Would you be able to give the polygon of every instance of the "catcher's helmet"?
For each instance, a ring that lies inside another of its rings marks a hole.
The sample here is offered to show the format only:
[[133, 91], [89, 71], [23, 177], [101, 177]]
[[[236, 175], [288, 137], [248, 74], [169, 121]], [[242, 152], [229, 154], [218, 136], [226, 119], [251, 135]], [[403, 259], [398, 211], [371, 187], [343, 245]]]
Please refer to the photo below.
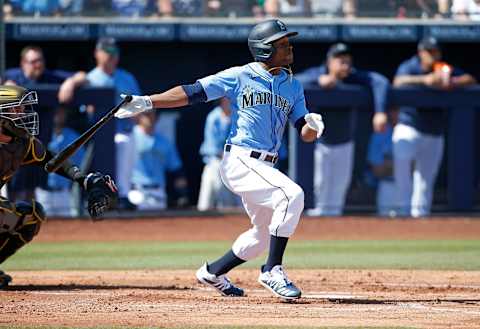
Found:
[[31, 91], [19, 86], [0, 86], [0, 119], [5, 119], [11, 121], [16, 128], [20, 128], [32, 135], [38, 135], [39, 131], [39, 123], [38, 114], [33, 109], [32, 105], [38, 104], [37, 92]]
[[286, 25], [281, 21], [277, 19], [272, 19], [260, 23], [254, 26], [249, 34], [248, 41], [249, 50], [256, 61], [267, 61], [271, 58], [275, 51], [272, 43], [284, 37], [296, 36], [299, 32], [288, 31]]

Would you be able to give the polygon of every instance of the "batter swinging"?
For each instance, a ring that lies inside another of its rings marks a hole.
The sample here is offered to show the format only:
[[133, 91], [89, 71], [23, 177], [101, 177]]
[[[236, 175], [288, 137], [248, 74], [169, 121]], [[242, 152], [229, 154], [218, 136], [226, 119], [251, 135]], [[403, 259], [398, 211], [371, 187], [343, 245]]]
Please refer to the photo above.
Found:
[[283, 22], [275, 19], [262, 22], [253, 27], [248, 39], [248, 44], [255, 61], [243, 66], [230, 68], [216, 74], [197, 80], [194, 84], [175, 87], [163, 93], [149, 96], [133, 96], [132, 102], [123, 106], [115, 115], [119, 118], [125, 118], [153, 108], [172, 108], [204, 102], [226, 97], [230, 100], [232, 109], [232, 127], [226, 142], [224, 155], [220, 169], [223, 182], [232, 191], [240, 196], [252, 223], [252, 228], [240, 235], [226, 254], [214, 262], [204, 264], [196, 273], [199, 281], [215, 288], [225, 296], [244, 296], [244, 291], [231, 283], [225, 274], [233, 268], [260, 255], [270, 245], [267, 261], [262, 267], [258, 281], [275, 295], [284, 299], [293, 299], [301, 297], [301, 291], [288, 279], [282, 266], [282, 259], [289, 237], [294, 233], [304, 206], [304, 194], [300, 186], [278, 170], [273, 167], [278, 158], [278, 150], [288, 121], [296, 127], [303, 141], [310, 142], [321, 136], [324, 128], [321, 115], [307, 112], [303, 89], [300, 83], [293, 78], [289, 66], [293, 61], [292, 47], [288, 39], [298, 33], [289, 31]]

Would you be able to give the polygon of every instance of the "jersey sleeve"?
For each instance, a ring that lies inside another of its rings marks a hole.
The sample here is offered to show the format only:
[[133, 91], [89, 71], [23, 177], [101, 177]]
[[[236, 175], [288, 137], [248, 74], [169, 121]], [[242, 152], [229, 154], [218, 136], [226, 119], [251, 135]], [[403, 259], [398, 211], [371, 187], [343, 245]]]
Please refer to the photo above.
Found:
[[306, 107], [306, 103], [305, 98], [303, 87], [297, 82], [296, 90], [297, 96], [295, 100], [295, 102], [292, 107], [292, 110], [289, 115], [289, 120], [292, 125], [294, 125], [297, 120], [305, 116], [309, 112]]
[[395, 76], [410, 75], [413, 73], [412, 66], [408, 64], [410, 63], [408, 61], [406, 62], [401, 63], [397, 70]]
[[295, 75], [295, 77], [303, 86], [310, 85], [310, 86], [314, 85], [314, 86], [318, 85], [318, 79], [320, 75], [322, 75], [326, 74], [326, 71], [325, 66], [321, 65], [323, 66], [318, 67], [314, 67], [306, 70]]
[[237, 83], [238, 77], [238, 68], [231, 68], [212, 75], [208, 76], [198, 80], [202, 86], [207, 96], [207, 101], [214, 100], [226, 96], [232, 97], [233, 92]]

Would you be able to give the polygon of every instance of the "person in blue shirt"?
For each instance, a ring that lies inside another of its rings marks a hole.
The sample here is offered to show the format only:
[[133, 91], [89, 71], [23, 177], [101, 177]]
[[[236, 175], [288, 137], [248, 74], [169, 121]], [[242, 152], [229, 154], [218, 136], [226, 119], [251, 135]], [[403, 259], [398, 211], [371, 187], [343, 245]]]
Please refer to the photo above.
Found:
[[[326, 130], [322, 137], [316, 144], [314, 154], [314, 208], [309, 210], [308, 214], [314, 216], [337, 216], [342, 215], [348, 189], [352, 176], [354, 153], [354, 133], [357, 111], [353, 108], [335, 108], [324, 112], [324, 119], [332, 129]], [[386, 105], [386, 98], [389, 86], [388, 79], [378, 73], [370, 71], [357, 70], [353, 65], [353, 57], [350, 49], [346, 44], [340, 43], [331, 46], [327, 53], [326, 64], [311, 68], [295, 76], [304, 86], [319, 86], [326, 89], [333, 88], [341, 84], [361, 85], [371, 89], [373, 96], [373, 103], [375, 114], [373, 118], [373, 127], [375, 131], [380, 132], [385, 130], [387, 122]]]
[[152, 111], [143, 113], [138, 116], [138, 122], [131, 134], [130, 141], [133, 145], [132, 151], [133, 159], [133, 170], [130, 181], [132, 186], [129, 196], [130, 201], [137, 206], [139, 210], [165, 209], [168, 203], [166, 189], [167, 181], [166, 177], [167, 173], [174, 176], [173, 182], [175, 191], [183, 198], [180, 202], [187, 203], [187, 181], [182, 169], [182, 162], [174, 145], [164, 136], [155, 131], [155, 126], [156, 116], [155, 112]]
[[[88, 85], [95, 87], [110, 87], [115, 89], [116, 93], [116, 103], [121, 101], [120, 93], [133, 94], [140, 94], [140, 88], [136, 79], [130, 72], [118, 67], [120, 58], [120, 50], [113, 38], [102, 38], [97, 41], [95, 52], [96, 67], [87, 73], [87, 77]], [[136, 208], [129, 202], [128, 195], [130, 188], [130, 178], [128, 174], [132, 169], [132, 155], [129, 151], [129, 142], [128, 138], [134, 124], [133, 120], [122, 120], [116, 122], [115, 146], [116, 148], [116, 180], [119, 192], [119, 209], [124, 210], [132, 210]]]
[[[417, 217], [429, 216], [433, 197], [433, 190], [436, 178], [442, 159], [444, 147], [444, 136], [447, 119], [447, 110], [439, 108], [422, 108], [400, 107], [399, 122], [395, 127], [393, 134], [394, 173], [398, 191], [398, 215]], [[416, 55], [400, 64], [397, 70], [394, 80], [394, 86], [398, 87], [410, 85], [422, 86], [445, 90], [476, 84], [476, 78], [442, 61], [442, 52], [437, 40], [432, 37], [426, 37], [419, 42]]]
[[[73, 98], [75, 89], [81, 86], [85, 83], [85, 72], [80, 71], [74, 72], [59, 70], [50, 70], [46, 68], [43, 50], [39, 47], [30, 45], [22, 49], [20, 55], [20, 67], [12, 68], [6, 70], [3, 79], [5, 85], [16, 85], [31, 89], [35, 89], [40, 84], [55, 84], [59, 85], [58, 100], [60, 104], [69, 103]], [[30, 167], [22, 167], [11, 181], [9, 185], [9, 195], [13, 200], [20, 199], [32, 199], [34, 196], [34, 190], [40, 183], [39, 178], [42, 173], [36, 168]], [[48, 111], [39, 111], [39, 117], [41, 121], [52, 120]], [[50, 138], [50, 131], [44, 130], [40, 132], [42, 140]]]
[[[46, 214], [50, 216], [71, 216], [75, 213], [73, 211], [72, 186], [72, 182], [64, 177], [54, 173], [49, 173], [47, 180], [47, 185], [46, 189], [39, 187], [35, 190], [36, 197], [44, 206]], [[48, 149], [54, 153], [58, 153], [67, 147], [71, 143], [79, 137], [78, 133], [65, 125], [66, 119], [66, 111], [64, 107], [59, 107], [56, 111], [53, 121], [54, 128], [51, 140], [48, 145]], [[70, 157], [70, 161], [75, 165], [80, 166], [85, 152], [83, 146], [79, 150]]]
[[244, 296], [244, 290], [234, 285], [225, 274], [237, 266], [260, 255], [270, 245], [266, 262], [261, 268], [258, 282], [280, 299], [296, 299], [301, 297], [301, 291], [287, 276], [282, 264], [287, 243], [297, 227], [304, 205], [304, 193], [301, 187], [273, 166], [278, 161], [278, 152], [287, 123], [294, 125], [303, 141], [312, 142], [322, 134], [324, 126], [321, 115], [307, 111], [302, 85], [292, 75], [290, 66], [293, 62], [293, 53], [289, 38], [298, 34], [289, 30], [284, 23], [276, 19], [261, 22], [254, 26], [248, 37], [248, 46], [255, 61], [242, 66], [236, 66], [198, 80], [193, 84], [177, 86], [165, 92], [148, 96], [133, 96], [132, 101], [122, 106], [116, 114], [117, 118], [127, 118], [154, 108], [176, 108], [226, 97], [231, 102], [231, 128], [227, 138], [220, 170], [223, 182], [230, 190], [241, 197], [243, 205], [252, 222], [252, 228], [240, 235], [226, 254], [213, 262], [205, 263], [196, 273], [197, 279], [226, 296]]
[[221, 98], [218, 106], [213, 109], [208, 115], [206, 121], [204, 131], [204, 140], [200, 148], [200, 152], [205, 165], [202, 174], [199, 196], [197, 206], [197, 210], [204, 211], [219, 208], [223, 208], [234, 207], [238, 205], [236, 196], [229, 191], [224, 185], [221, 180], [220, 173], [220, 165], [223, 154], [224, 145], [230, 131], [231, 121], [231, 113], [230, 104], [227, 98]]

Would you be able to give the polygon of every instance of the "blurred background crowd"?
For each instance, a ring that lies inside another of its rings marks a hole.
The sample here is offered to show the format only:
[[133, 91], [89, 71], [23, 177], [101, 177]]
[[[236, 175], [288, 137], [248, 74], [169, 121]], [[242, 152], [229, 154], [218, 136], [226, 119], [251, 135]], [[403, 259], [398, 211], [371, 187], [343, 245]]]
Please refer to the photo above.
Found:
[[258, 18], [278, 16], [283, 17], [360, 18], [364, 17], [391, 18], [403, 19], [408, 18], [428, 18], [443, 19], [480, 20], [480, 0], [474, 0], [5, 0], [3, 9], [5, 17], [26, 16], [30, 17], [53, 16], [74, 16], [97, 17], [106, 16], [159, 18], [164, 17], [254, 17]]
[[[359, 85], [367, 89], [374, 97], [372, 107], [362, 112], [355, 105], [340, 108], [310, 107], [311, 111], [323, 113], [327, 129], [316, 145], [311, 165], [314, 169], [312, 203], [307, 215], [340, 216], [350, 205], [363, 205], [383, 216], [428, 216], [435, 201], [446, 206], [449, 113], [447, 108], [395, 108], [388, 105], [388, 89], [407, 86], [435, 89], [447, 93], [454, 89], [475, 85], [480, 74], [474, 49], [476, 43], [463, 40], [444, 45], [434, 38], [423, 38], [420, 42], [388, 40], [359, 42], [354, 44], [310, 40], [294, 44], [295, 59], [294, 74], [304, 87], [329, 90], [347, 85]], [[57, 101], [60, 106], [53, 108], [40, 104], [41, 140], [54, 152], [61, 151], [99, 118], [93, 105], [71, 106], [76, 90], [86, 87], [113, 88], [115, 102], [119, 102], [121, 93], [141, 95], [163, 90], [177, 83], [185, 83], [234, 65], [242, 65], [252, 60], [245, 42], [220, 41], [116, 40], [95, 35], [95, 39], [69, 40], [68, 36], [58, 41], [18, 39], [6, 40], [6, 70], [1, 78], [1, 83], [20, 85], [34, 90], [43, 85], [55, 85], [58, 90]], [[111, 171], [115, 173], [120, 195], [119, 211], [178, 209], [205, 211], [219, 209], [240, 209], [241, 201], [224, 187], [217, 172], [230, 126], [230, 104], [224, 99], [215, 103], [199, 106], [190, 111], [160, 111], [139, 116], [131, 120], [116, 121], [113, 135], [115, 151]], [[208, 17], [228, 17], [224, 23], [235, 17], [300, 17], [337, 18], [352, 22], [357, 18], [430, 19], [439, 22], [480, 19], [480, 0], [135, 0], [5, 0], [3, 11], [5, 18], [26, 17], [28, 24], [42, 17], [99, 17], [108, 22], [114, 17], [136, 18]], [[24, 168], [13, 178], [4, 194], [13, 200], [37, 198], [45, 207], [49, 216], [83, 216], [82, 196], [77, 186], [54, 174], [47, 175], [34, 168]], [[85, 171], [92, 167], [92, 160], [102, 151], [90, 142], [71, 159]], [[287, 133], [276, 166], [286, 174], [290, 168]], [[474, 179], [476, 192], [480, 191], [480, 173], [476, 170]], [[476, 164], [480, 159], [480, 151], [472, 155]], [[307, 18], [300, 21], [307, 25], [311, 21]], [[477, 129], [474, 136], [478, 141], [480, 134]], [[474, 120], [480, 122], [478, 112]], [[475, 208], [479, 204], [475, 195]]]

